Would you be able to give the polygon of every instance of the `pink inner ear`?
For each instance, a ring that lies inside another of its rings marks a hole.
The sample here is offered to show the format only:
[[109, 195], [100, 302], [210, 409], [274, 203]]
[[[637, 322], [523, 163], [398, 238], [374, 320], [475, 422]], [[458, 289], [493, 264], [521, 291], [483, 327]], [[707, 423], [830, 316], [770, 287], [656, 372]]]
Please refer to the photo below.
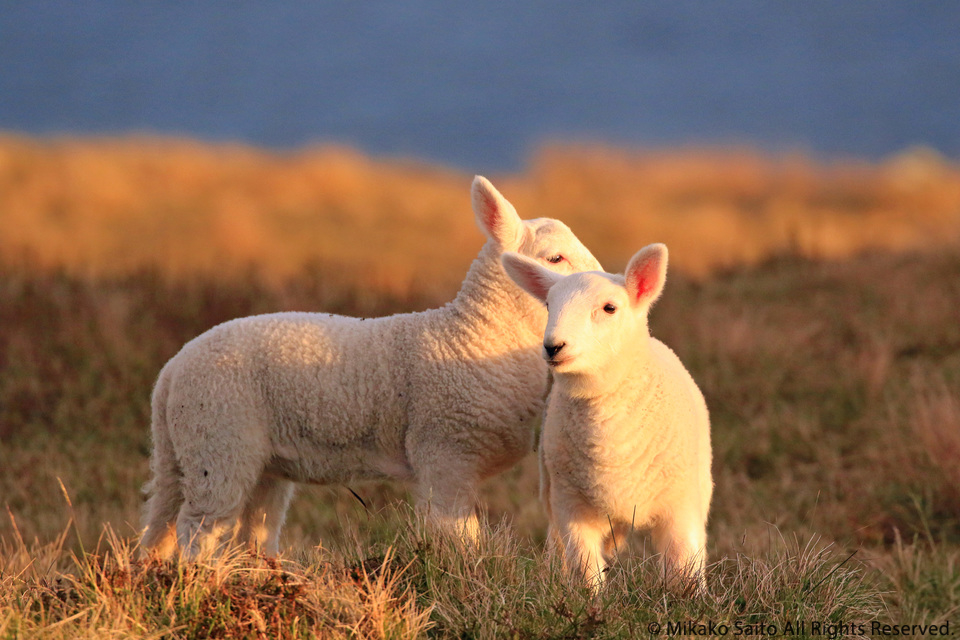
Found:
[[492, 230], [496, 229], [500, 218], [499, 210], [495, 199], [488, 193], [481, 190], [478, 194], [481, 200], [481, 206], [484, 223], [487, 229]]
[[524, 273], [526, 280], [526, 288], [538, 297], [546, 297], [546, 288], [539, 274], [538, 274], [532, 270], [529, 270]]
[[657, 266], [655, 260], [649, 260], [640, 266], [640, 268], [634, 271], [633, 278], [636, 287], [635, 296], [635, 302], [639, 302], [643, 297], [652, 292], [655, 286]]
[[545, 281], [542, 274], [528, 264], [520, 264], [517, 270], [519, 275], [523, 282], [523, 287], [534, 296], [545, 300], [549, 287]]
[[642, 277], [637, 280], [636, 295], [635, 302], [639, 302], [641, 298], [642, 298], [652, 290], [653, 286], [649, 279], [648, 279]]

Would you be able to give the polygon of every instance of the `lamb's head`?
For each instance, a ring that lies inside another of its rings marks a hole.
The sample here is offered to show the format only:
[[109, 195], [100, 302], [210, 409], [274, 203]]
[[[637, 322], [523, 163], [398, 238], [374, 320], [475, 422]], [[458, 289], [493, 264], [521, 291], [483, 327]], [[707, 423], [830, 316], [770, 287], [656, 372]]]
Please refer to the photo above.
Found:
[[649, 333], [647, 319], [650, 307], [661, 294], [665, 281], [668, 253], [665, 244], [652, 244], [639, 251], [630, 261], [623, 276], [596, 271], [585, 272], [564, 276], [546, 269], [535, 261], [515, 253], [504, 253], [502, 260], [507, 273], [522, 288], [548, 306], [548, 317], [543, 344], [543, 355], [558, 378], [616, 378], [619, 372], [624, 373], [633, 361], [631, 354], [647, 346]]
[[481, 176], [475, 176], [472, 188], [472, 203], [478, 226], [498, 249], [500, 253], [510, 251], [528, 257], [552, 272], [563, 274], [602, 269], [599, 262], [564, 223], [554, 219], [544, 218], [521, 220], [512, 204], [498, 192], [488, 180]]

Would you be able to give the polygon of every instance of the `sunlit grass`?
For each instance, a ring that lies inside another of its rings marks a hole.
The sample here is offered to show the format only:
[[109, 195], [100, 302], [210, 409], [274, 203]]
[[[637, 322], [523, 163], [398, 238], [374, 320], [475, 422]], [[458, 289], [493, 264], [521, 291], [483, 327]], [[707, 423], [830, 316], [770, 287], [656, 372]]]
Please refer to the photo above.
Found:
[[[286, 553], [275, 561], [238, 550], [195, 563], [141, 559], [131, 545], [106, 526], [96, 547], [81, 553], [67, 553], [61, 541], [72, 532], [64, 530], [56, 543], [44, 546], [17, 544], [0, 563], [0, 634], [11, 637], [148, 637], [209, 638], [316, 637], [412, 638], [421, 636], [494, 638], [639, 637], [658, 624], [664, 632], [680, 623], [722, 625], [738, 630], [815, 622], [822, 625], [863, 624], [885, 619], [883, 592], [890, 582], [877, 572], [812, 540], [802, 544], [779, 540], [760, 557], [738, 554], [710, 563], [707, 593], [691, 597], [664, 583], [659, 559], [652, 557], [614, 563], [606, 587], [597, 595], [566, 578], [558, 564], [538, 549], [523, 544], [503, 525], [485, 529], [477, 544], [469, 544], [428, 527], [408, 509], [399, 508], [382, 515], [396, 531], [391, 539], [359, 534], [338, 550], [316, 547]], [[901, 571], [894, 579], [907, 579]]]

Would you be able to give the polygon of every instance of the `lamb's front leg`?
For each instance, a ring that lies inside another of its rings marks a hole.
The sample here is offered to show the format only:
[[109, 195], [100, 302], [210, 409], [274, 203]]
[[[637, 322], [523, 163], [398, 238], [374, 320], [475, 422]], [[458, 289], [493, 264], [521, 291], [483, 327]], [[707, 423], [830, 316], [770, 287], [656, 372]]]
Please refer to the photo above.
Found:
[[706, 536], [705, 523], [692, 509], [668, 514], [652, 531], [654, 546], [658, 553], [662, 554], [668, 579], [680, 578], [682, 582], [676, 586], [683, 588], [695, 583], [695, 589], [702, 593], [706, 588], [705, 570], [706, 560]]
[[567, 572], [567, 566], [565, 560], [563, 542], [560, 537], [552, 506], [552, 495], [549, 471], [545, 459], [543, 442], [541, 442], [538, 452], [540, 485], [540, 497], [548, 522], [545, 544], [548, 558], [552, 561], [558, 557], [563, 564], [563, 570]]
[[566, 566], [575, 579], [582, 580], [595, 592], [599, 591], [606, 578], [606, 562], [603, 556], [603, 543], [606, 531], [597, 518], [579, 516], [575, 517], [565, 517], [560, 514], [557, 525], [557, 532], [564, 545]]
[[446, 531], [454, 533], [464, 540], [471, 542], [477, 542], [479, 535], [479, 525], [473, 500], [455, 490], [451, 491], [446, 491], [434, 485], [417, 487], [417, 506], [427, 517], [429, 522]]
[[427, 515], [428, 521], [449, 532], [453, 532], [464, 540], [474, 543], [479, 539], [479, 525], [476, 513], [476, 484], [472, 470], [464, 468], [454, 460], [438, 461], [418, 470], [416, 485], [416, 502], [419, 509]]

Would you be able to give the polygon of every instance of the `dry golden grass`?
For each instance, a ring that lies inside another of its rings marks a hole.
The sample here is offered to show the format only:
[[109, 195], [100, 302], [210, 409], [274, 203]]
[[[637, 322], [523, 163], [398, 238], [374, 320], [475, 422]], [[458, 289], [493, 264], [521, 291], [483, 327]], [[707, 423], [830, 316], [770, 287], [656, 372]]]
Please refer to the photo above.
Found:
[[[355, 281], [400, 293], [429, 284], [446, 294], [455, 287], [482, 241], [469, 212], [469, 175], [412, 162], [374, 160], [344, 148], [313, 148], [282, 154], [242, 147], [153, 138], [39, 140], [0, 135], [0, 256], [9, 261], [28, 255], [37, 265], [63, 265], [74, 273], [118, 274], [148, 264], [172, 275], [237, 273], [252, 264], [270, 276], [287, 277], [309, 264], [356, 271]], [[566, 220], [609, 268], [619, 269], [638, 247], [656, 240], [669, 244], [673, 266], [700, 277], [718, 267], [755, 263], [785, 251], [812, 257], [843, 258], [871, 248], [914, 249], [960, 242], [960, 169], [929, 152], [918, 149], [876, 165], [848, 162], [821, 166], [802, 156], [767, 157], [751, 151], [626, 152], [614, 149], [554, 146], [540, 152], [521, 175], [491, 176], [526, 218], [548, 216]]]
[[918, 374], [915, 384], [915, 398], [912, 410], [912, 426], [916, 435], [923, 444], [932, 462], [943, 471], [945, 482], [960, 495], [960, 396], [946, 385], [941, 378], [931, 380]]

